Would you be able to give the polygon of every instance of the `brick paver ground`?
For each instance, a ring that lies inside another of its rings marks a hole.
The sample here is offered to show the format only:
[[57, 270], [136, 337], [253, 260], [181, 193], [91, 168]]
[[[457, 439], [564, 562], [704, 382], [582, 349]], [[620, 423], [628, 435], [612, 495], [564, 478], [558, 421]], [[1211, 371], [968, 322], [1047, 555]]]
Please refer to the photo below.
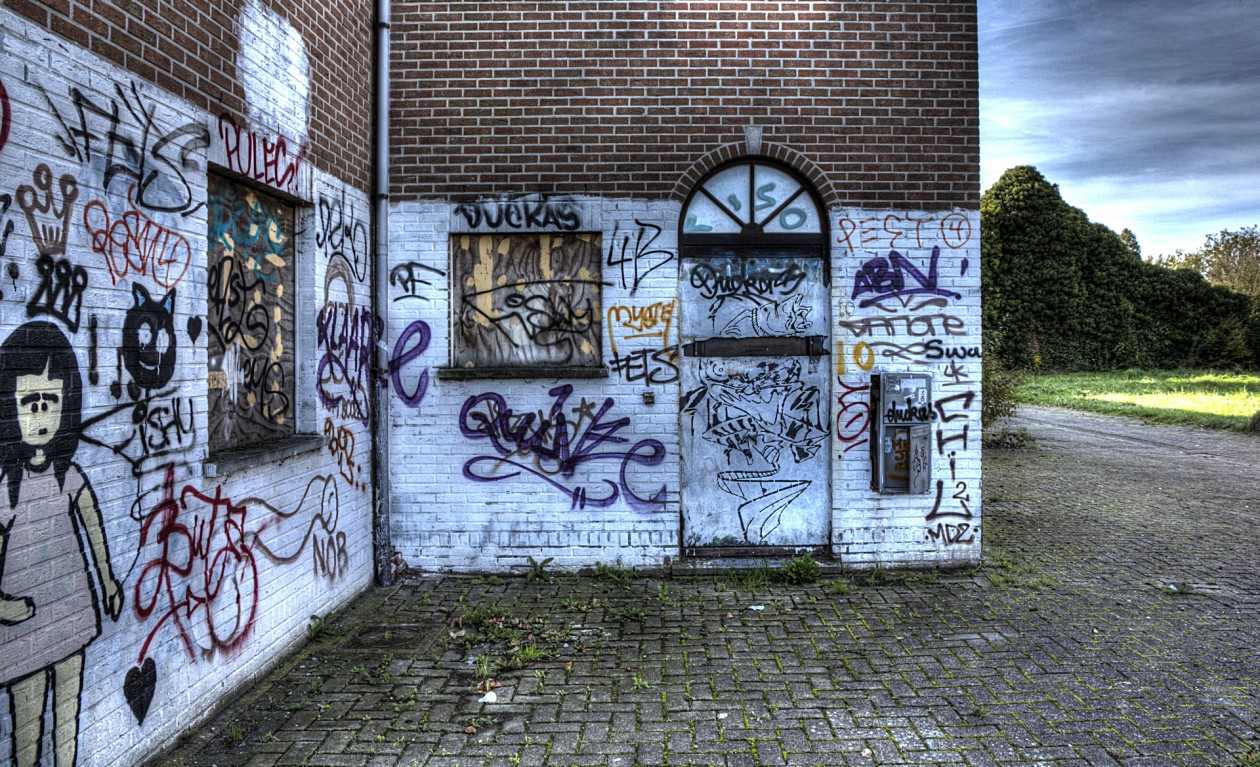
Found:
[[[1017, 421], [1037, 437], [1037, 450], [985, 452], [984, 567], [945, 573], [833, 573], [807, 585], [763, 584], [766, 568], [720, 574], [638, 577], [621, 586], [618, 571], [599, 577], [502, 578], [410, 577], [396, 587], [368, 592], [354, 610], [331, 621], [314, 643], [162, 761], [163, 765], [355, 765], [457, 767], [720, 765], [1260, 765], [1260, 624], [1260, 438], [1028, 408]], [[480, 703], [487, 676], [495, 680], [496, 703]]]

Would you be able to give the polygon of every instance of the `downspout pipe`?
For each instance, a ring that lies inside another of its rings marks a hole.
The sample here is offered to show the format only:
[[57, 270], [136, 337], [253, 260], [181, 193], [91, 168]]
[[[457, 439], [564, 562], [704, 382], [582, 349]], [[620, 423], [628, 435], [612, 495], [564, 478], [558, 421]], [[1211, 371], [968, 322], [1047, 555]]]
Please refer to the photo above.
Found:
[[391, 14], [390, 0], [375, 0], [373, 151], [373, 187], [374, 254], [372, 308], [380, 333], [374, 352], [375, 382], [372, 413], [373, 541], [375, 579], [379, 586], [387, 586], [393, 583], [393, 553], [391, 529], [390, 452], [390, 368], [388, 299], [389, 207], [390, 172], [389, 157], [390, 28]]

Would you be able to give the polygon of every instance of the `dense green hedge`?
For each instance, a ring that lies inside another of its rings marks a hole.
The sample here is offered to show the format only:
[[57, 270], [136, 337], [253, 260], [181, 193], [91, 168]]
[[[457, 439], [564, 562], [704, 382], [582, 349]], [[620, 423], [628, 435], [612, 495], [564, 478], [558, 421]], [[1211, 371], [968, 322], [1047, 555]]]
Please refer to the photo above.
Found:
[[1171, 269], [1144, 262], [1132, 241], [1089, 219], [1084, 212], [1065, 203], [1058, 189], [1030, 165], [1009, 169], [984, 195], [981, 202], [983, 318], [997, 340], [985, 355], [1003, 366], [1022, 369], [1090, 370], [1135, 367], [1254, 367], [1260, 365], [1260, 315], [1253, 314], [1249, 296], [1209, 284], [1198, 272], [1185, 269]]

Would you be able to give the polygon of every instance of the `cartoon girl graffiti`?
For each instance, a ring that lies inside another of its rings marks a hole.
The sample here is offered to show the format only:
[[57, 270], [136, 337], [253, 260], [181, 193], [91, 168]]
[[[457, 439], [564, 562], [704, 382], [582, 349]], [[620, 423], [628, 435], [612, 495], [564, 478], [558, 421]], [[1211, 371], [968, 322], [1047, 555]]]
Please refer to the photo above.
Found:
[[32, 767], [39, 763], [46, 703], [51, 702], [55, 765], [66, 767], [75, 763], [85, 647], [100, 634], [100, 603], [111, 618], [116, 621], [123, 605], [123, 591], [112, 570], [99, 505], [86, 476], [72, 460], [80, 437], [82, 386], [77, 360], [70, 343], [57, 327], [47, 322], [30, 322], [16, 329], [0, 348], [0, 687], [7, 690], [12, 733], [12, 759], [17, 767]]

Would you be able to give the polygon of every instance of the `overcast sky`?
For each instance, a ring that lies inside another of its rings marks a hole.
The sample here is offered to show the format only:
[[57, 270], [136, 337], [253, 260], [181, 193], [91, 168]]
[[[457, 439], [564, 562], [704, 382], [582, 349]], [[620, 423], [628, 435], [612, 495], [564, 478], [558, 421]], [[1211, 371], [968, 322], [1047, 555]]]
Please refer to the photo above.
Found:
[[1133, 229], [1146, 257], [1201, 247], [1208, 233], [1260, 224], [1260, 0], [979, 0], [982, 188], [987, 190], [1009, 166], [1034, 164], [1049, 181], [1059, 184], [1065, 200], [1116, 231]]

